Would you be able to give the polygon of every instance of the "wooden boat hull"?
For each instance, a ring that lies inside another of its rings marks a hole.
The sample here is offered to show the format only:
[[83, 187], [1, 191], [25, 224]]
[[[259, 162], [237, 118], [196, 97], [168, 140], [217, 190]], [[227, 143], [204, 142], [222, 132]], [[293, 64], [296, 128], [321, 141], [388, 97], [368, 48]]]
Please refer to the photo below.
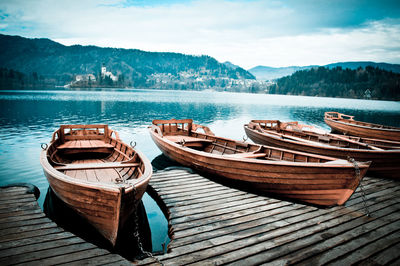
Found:
[[383, 125], [380, 129], [378, 125], [370, 123], [360, 122], [351, 119], [332, 119], [329, 115], [325, 115], [324, 120], [327, 125], [330, 126], [333, 131], [355, 136], [370, 138], [389, 140], [396, 141], [400, 141], [400, 128], [384, 126]]
[[348, 163], [342, 164], [307, 163], [272, 161], [262, 161], [255, 159], [227, 158], [227, 156], [206, 153], [182, 146], [165, 138], [152, 129], [150, 129], [151, 137], [161, 151], [169, 158], [181, 164], [195, 169], [203, 173], [214, 175], [229, 179], [242, 181], [253, 187], [258, 191], [265, 192], [276, 196], [312, 204], [324, 206], [341, 205], [349, 198], [357, 187], [361, 179], [366, 173], [369, 163], [359, 163], [360, 169], [360, 176], [356, 179], [355, 169], [353, 165]]
[[366, 175], [371, 176], [389, 178], [400, 178], [400, 150], [372, 150], [349, 148], [344, 148], [326, 145], [321, 146], [316, 144], [306, 143], [298, 141], [282, 138], [277, 135], [270, 134], [266, 131], [260, 132], [256, 129], [252, 129], [247, 125], [244, 126], [246, 134], [253, 142], [264, 145], [267, 145], [305, 152], [338, 158], [346, 159], [349, 157], [361, 162], [370, 161], [372, 162]]
[[[105, 238], [114, 246], [117, 240], [119, 231], [125, 224], [128, 218], [132, 215], [145, 192], [152, 173], [151, 165], [147, 158], [142, 155], [139, 151], [135, 151], [141, 162], [143, 171], [143, 176], [129, 182], [113, 183], [111, 182], [105, 183], [78, 179], [70, 177], [64, 172], [57, 170], [57, 167], [49, 162], [49, 158], [48, 151], [55, 149], [51, 146], [57, 144], [55, 140], [47, 149], [42, 151], [41, 156], [41, 162], [43, 170], [51, 188], [57, 196], [62, 201], [84, 218]], [[121, 142], [115, 140], [110, 142], [121, 148]], [[75, 149], [74, 153], [78, 154]]]

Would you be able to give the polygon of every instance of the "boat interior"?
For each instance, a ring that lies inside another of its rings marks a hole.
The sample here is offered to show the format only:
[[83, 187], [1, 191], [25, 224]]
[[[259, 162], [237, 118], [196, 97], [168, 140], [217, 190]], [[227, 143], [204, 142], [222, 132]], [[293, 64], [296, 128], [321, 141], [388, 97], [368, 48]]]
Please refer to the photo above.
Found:
[[392, 148], [397, 142], [384, 141], [346, 136], [328, 133], [326, 132], [322, 134], [317, 131], [315, 133], [315, 128], [312, 126], [298, 124], [298, 122], [281, 122], [278, 120], [253, 120], [248, 124], [248, 128], [261, 130], [263, 132], [281, 137], [281, 138], [316, 145], [328, 145], [343, 148], [357, 149], [374, 150], [381, 150], [385, 148]]
[[[57, 170], [70, 177], [90, 181], [108, 183], [122, 183], [128, 180], [137, 178], [141, 176], [144, 170], [144, 166], [134, 149], [120, 141], [117, 132], [109, 129], [107, 125], [62, 125], [60, 129], [54, 132], [52, 141], [47, 151], [47, 157], [51, 165]], [[114, 133], [115, 137], [111, 137]]]
[[[321, 163], [335, 160], [335, 158], [293, 151], [272, 147], [253, 144], [214, 136], [214, 135], [209, 128], [201, 125], [193, 124], [191, 119], [187, 119], [183, 120], [153, 120], [153, 128], [154, 132], [171, 141], [184, 147], [185, 147], [211, 154], [223, 155], [227, 158], [243, 158], [276, 161], [303, 162], [312, 162]], [[197, 132], [200, 128], [205, 132]]]

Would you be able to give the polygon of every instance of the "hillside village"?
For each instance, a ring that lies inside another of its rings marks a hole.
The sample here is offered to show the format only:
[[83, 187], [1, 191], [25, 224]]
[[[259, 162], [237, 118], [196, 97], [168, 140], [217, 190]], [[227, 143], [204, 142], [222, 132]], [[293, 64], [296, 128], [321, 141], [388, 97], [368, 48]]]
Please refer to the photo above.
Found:
[[118, 76], [115, 76], [112, 72], [108, 71], [107, 70], [106, 65], [105, 67], [103, 63], [100, 73], [97, 77], [93, 74], [81, 74], [75, 75], [73, 81], [72, 80], [70, 84], [68, 84], [63, 87], [93, 87], [108, 86], [112, 87], [120, 85], [118, 82]]
[[[143, 86], [147, 88], [157, 89], [194, 90], [201, 90], [210, 89], [220, 91], [258, 92], [268, 92], [268, 88], [271, 84], [269, 82], [252, 79], [236, 79], [223, 76], [221, 77], [215, 76], [204, 68], [201, 68], [200, 71], [195, 71], [191, 70], [179, 72], [175, 74], [167, 73], [154, 73], [147, 76], [144, 81]], [[97, 75], [91, 73], [89, 74], [78, 74], [74, 76], [72, 82], [63, 87], [80, 88], [109, 87], [133, 87], [136, 85], [125, 79], [124, 75], [120, 73], [115, 76], [111, 71], [107, 71], [107, 67], [103, 64], [100, 71]]]

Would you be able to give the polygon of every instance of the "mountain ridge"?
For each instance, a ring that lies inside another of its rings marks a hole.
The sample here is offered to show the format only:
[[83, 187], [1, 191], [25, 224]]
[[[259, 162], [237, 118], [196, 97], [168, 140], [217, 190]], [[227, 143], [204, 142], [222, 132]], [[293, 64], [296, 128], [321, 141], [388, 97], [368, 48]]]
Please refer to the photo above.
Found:
[[[167, 52], [149, 52], [136, 49], [130, 49], [76, 45], [66, 46], [46, 38], [31, 39], [18, 36], [13, 36], [0, 34], [0, 67], [15, 70], [30, 76], [33, 72], [47, 80], [52, 80], [55, 85], [63, 85], [73, 80], [77, 74], [92, 74], [98, 77], [100, 70], [103, 65], [114, 74], [119, 77], [120, 82], [119, 86], [130, 86], [140, 88], [191, 89], [217, 88], [222, 87], [227, 90], [238, 91], [243, 89], [243, 79], [250, 85], [255, 82], [255, 78], [252, 74], [240, 67], [233, 69], [207, 55], [198, 56]], [[245, 90], [249, 89], [245, 86]]]
[[321, 67], [326, 67], [330, 69], [337, 67], [348, 68], [353, 70], [360, 67], [364, 68], [368, 66], [377, 67], [389, 71], [396, 73], [400, 73], [400, 64], [394, 64], [386, 63], [382, 62], [378, 63], [371, 61], [350, 61], [346, 62], [340, 62], [323, 65], [296, 66], [280, 67], [274, 67], [264, 66], [260, 65], [247, 70], [254, 75], [257, 79], [262, 80], [272, 80], [291, 75], [297, 71], [304, 70]]

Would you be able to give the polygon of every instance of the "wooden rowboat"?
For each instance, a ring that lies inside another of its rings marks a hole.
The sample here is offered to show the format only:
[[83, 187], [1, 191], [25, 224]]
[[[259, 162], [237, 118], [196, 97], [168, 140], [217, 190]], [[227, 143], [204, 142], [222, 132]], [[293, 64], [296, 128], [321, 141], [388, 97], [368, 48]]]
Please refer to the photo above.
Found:
[[[214, 136], [209, 128], [194, 124], [191, 119], [179, 120], [154, 120], [149, 129], [152, 139], [165, 155], [183, 165], [191, 167], [201, 172], [229, 179], [242, 181], [262, 192], [266, 192], [281, 197], [313, 204], [327, 206], [343, 204], [352, 194], [369, 167], [370, 162], [357, 162], [351, 163], [347, 161], [325, 156], [316, 155], [267, 146], [256, 145]], [[200, 128], [204, 129], [204, 134], [196, 130]]]
[[355, 136], [363, 137], [396, 141], [400, 141], [400, 128], [396, 127], [382, 125], [358, 121], [354, 120], [354, 116], [347, 115], [336, 112], [325, 112], [324, 119], [325, 123], [331, 127], [333, 132], [335, 131]]
[[[118, 232], [123, 226], [128, 217], [134, 212], [145, 191], [152, 174], [152, 168], [149, 160], [142, 154], [134, 148], [123, 143], [119, 138], [117, 132], [109, 129], [107, 125], [63, 125], [53, 133], [53, 137], [49, 145], [44, 146], [41, 155], [41, 164], [48, 181], [52, 189], [57, 196], [91, 224], [114, 246], [117, 240]], [[113, 132], [115, 137], [112, 137]]]
[[339, 158], [345, 159], [349, 157], [353, 158], [357, 161], [373, 161], [368, 171], [367, 175], [379, 177], [396, 178], [400, 178], [400, 142], [377, 140], [365, 138], [357, 138], [340, 135], [331, 134], [322, 130], [317, 130], [311, 126], [298, 124], [298, 122], [281, 122], [278, 120], [254, 120], [243, 126], [248, 137], [255, 143], [279, 147]]

